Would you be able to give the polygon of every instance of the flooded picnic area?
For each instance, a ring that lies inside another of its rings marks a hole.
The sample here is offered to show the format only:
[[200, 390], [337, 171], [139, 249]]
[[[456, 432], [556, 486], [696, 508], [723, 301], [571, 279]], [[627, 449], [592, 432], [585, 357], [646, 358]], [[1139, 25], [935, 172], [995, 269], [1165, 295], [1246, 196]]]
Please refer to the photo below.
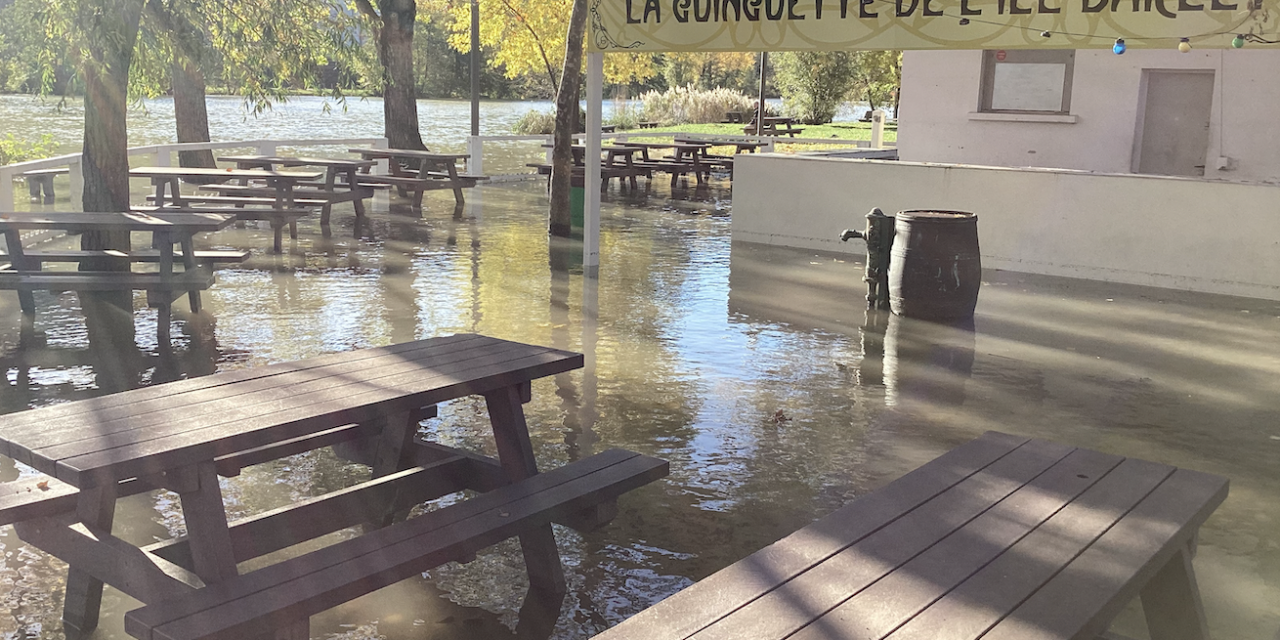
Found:
[[[155, 344], [155, 310], [137, 303], [137, 345], [126, 353], [105, 354], [89, 342], [76, 295], [38, 292], [35, 334], [23, 334], [16, 295], [0, 294], [0, 412], [17, 412], [159, 382], [455, 333], [475, 333], [585, 353], [586, 368], [535, 381], [527, 419], [541, 469], [552, 468], [616, 446], [670, 461], [670, 477], [624, 495], [614, 522], [586, 535], [556, 527], [570, 590], [554, 620], [520, 609], [527, 585], [519, 547], [513, 540], [482, 553], [468, 565], [446, 565], [313, 618], [313, 638], [587, 638], [988, 430], [1037, 437], [1230, 477], [1231, 495], [1201, 530], [1195, 565], [1211, 632], [1218, 639], [1280, 639], [1280, 303], [993, 271], [986, 272], [973, 326], [950, 327], [866, 313], [861, 264], [854, 258], [731, 242], [729, 183], [721, 176], [705, 188], [670, 188], [663, 179], [631, 192], [612, 184], [603, 202], [599, 279], [584, 277], [580, 242], [547, 239], [545, 183], [536, 180], [478, 187], [457, 211], [449, 192], [428, 193], [421, 216], [375, 198], [364, 238], [353, 238], [350, 204], [336, 206], [330, 238], [308, 219], [282, 255], [271, 254], [271, 230], [253, 223], [198, 237], [197, 248], [248, 250], [248, 262], [220, 268], [197, 319], [176, 304], [172, 352]], [[9, 615], [0, 622], [4, 640], [58, 637], [66, 566], [23, 543], [9, 526], [0, 530], [0, 597]], [[365, 480], [368, 470], [323, 449], [252, 467], [222, 483], [230, 515], [246, 516]], [[138, 545], [183, 533], [177, 494], [157, 490], [121, 500], [116, 535]], [[420, 427], [433, 441], [494, 455], [483, 399], [469, 398], [445, 404]], [[108, 588], [98, 638], [125, 638], [121, 616], [138, 603]], [[1146, 637], [1135, 607], [1121, 616], [1116, 631]], [[3, 458], [0, 481], [35, 473]]]

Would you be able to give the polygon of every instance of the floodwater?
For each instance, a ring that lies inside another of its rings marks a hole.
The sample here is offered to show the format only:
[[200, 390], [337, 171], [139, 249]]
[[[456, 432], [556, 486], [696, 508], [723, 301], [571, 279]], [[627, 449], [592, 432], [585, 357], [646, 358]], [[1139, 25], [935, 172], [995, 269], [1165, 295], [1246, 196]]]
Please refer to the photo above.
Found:
[[[155, 345], [155, 312], [136, 299], [137, 346], [106, 358], [89, 344], [76, 296], [37, 294], [36, 336], [21, 336], [16, 295], [0, 291], [0, 412], [99, 396], [108, 390], [458, 332], [472, 332], [585, 352], [586, 369], [535, 382], [527, 415], [540, 466], [546, 469], [616, 446], [670, 460], [671, 476], [623, 496], [616, 521], [592, 534], [556, 528], [570, 588], [552, 622], [521, 606], [526, 587], [518, 546], [504, 543], [464, 566], [447, 565], [313, 618], [313, 638], [457, 639], [470, 638], [587, 638], [989, 429], [1035, 436], [1224, 475], [1231, 479], [1231, 495], [1202, 529], [1196, 567], [1211, 631], [1218, 640], [1274, 640], [1280, 632], [1280, 303], [988, 271], [972, 329], [948, 328], [894, 318], [866, 318], [860, 265], [850, 258], [731, 243], [729, 184], [719, 179], [706, 189], [669, 189], [662, 179], [637, 194], [610, 188], [603, 211], [600, 278], [583, 277], [578, 244], [547, 241], [543, 184], [528, 182], [471, 189], [467, 206], [455, 213], [450, 192], [429, 192], [421, 218], [376, 201], [371, 237], [352, 239], [350, 205], [336, 207], [332, 239], [307, 220], [284, 256], [270, 255], [270, 230], [251, 226], [202, 237], [200, 247], [249, 249], [251, 261], [220, 270], [202, 318], [187, 318], [177, 302], [172, 355]], [[65, 566], [20, 541], [9, 526], [0, 532], [0, 638], [62, 638], [59, 620]], [[254, 467], [222, 486], [232, 517], [248, 515], [364, 480], [368, 471], [321, 450]], [[115, 533], [138, 545], [182, 533], [182, 515], [174, 494], [159, 492], [122, 499]], [[421, 430], [440, 442], [494, 454], [482, 401], [449, 402]], [[121, 617], [137, 603], [108, 588], [98, 639], [125, 639]], [[1137, 607], [1123, 613], [1116, 630], [1131, 637], [1146, 637]], [[0, 458], [0, 481], [33, 473]]]

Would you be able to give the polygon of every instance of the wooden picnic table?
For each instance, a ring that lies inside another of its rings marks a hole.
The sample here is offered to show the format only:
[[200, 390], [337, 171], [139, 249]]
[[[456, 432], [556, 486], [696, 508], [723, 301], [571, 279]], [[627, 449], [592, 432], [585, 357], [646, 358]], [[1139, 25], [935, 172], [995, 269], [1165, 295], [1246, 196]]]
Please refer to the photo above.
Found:
[[[610, 520], [617, 495], [667, 474], [665, 461], [615, 449], [539, 474], [523, 411], [533, 380], [584, 366], [581, 354], [474, 335], [456, 335], [217, 374], [0, 417], [0, 452], [48, 475], [42, 488], [0, 485], [0, 524], [13, 523], [21, 539], [66, 561], [70, 566], [64, 622], [70, 630], [86, 634], [95, 626], [103, 581], [148, 605], [126, 614], [125, 630], [143, 640], [227, 639], [264, 636], [294, 640], [307, 638], [307, 617], [449, 561], [467, 561], [480, 549], [518, 535], [533, 586], [563, 594], [564, 580], [550, 522], [589, 528]], [[229, 524], [217, 477], [236, 475], [243, 467], [337, 443], [372, 469], [370, 481]], [[179, 493], [187, 536], [139, 548], [110, 535], [116, 498], [162, 486]], [[427, 442], [416, 436], [420, 420], [435, 416], [435, 404], [470, 395], [485, 397], [499, 459]], [[369, 532], [241, 575], [236, 565], [323, 535], [364, 523]], [[483, 494], [404, 520], [411, 506], [466, 489]]]
[[[246, 256], [243, 252], [195, 251], [193, 241], [194, 234], [222, 229], [235, 219], [231, 216], [184, 212], [159, 212], [148, 214], [134, 212], [104, 213], [65, 212], [61, 213], [0, 213], [0, 233], [4, 234], [9, 265], [0, 271], [0, 288], [17, 290], [23, 315], [30, 319], [35, 313], [33, 290], [65, 291], [147, 290], [150, 305], [159, 308], [158, 337], [167, 345], [169, 331], [170, 305], [177, 296], [188, 294], [192, 312], [201, 311], [199, 290], [207, 288], [213, 283], [212, 268], [206, 268], [213, 262], [242, 261]], [[22, 230], [60, 231], [74, 233], [97, 231], [151, 232], [153, 249], [138, 251], [86, 251], [26, 250], [21, 239]], [[52, 262], [75, 262], [108, 259], [158, 263], [158, 271], [151, 273], [112, 271], [43, 271], [43, 265]], [[177, 274], [173, 269], [175, 257], [181, 260], [184, 270]], [[182, 253], [174, 254], [173, 244], [181, 245]]]
[[[320, 184], [295, 187], [295, 197], [314, 198], [323, 200], [320, 223], [323, 230], [328, 231], [333, 204], [352, 202], [356, 217], [356, 232], [357, 236], [366, 220], [366, 209], [364, 201], [372, 197], [373, 189], [358, 185], [357, 176], [358, 172], [367, 172], [377, 163], [373, 160], [339, 159], [329, 158], [247, 155], [218, 157], [219, 162], [234, 162], [239, 169], [256, 169], [273, 170], [278, 167], [316, 166], [325, 168], [324, 182]], [[232, 186], [202, 187], [214, 191], [255, 195], [260, 192], [237, 189]]]
[[1222, 477], [1036, 439], [989, 432], [678, 593], [595, 637], [599, 640], [666, 640], [751, 638], [755, 640], [1095, 640], [1134, 597], [1140, 597], [1152, 640], [1206, 640], [1207, 630], [1191, 562], [1198, 528], [1227, 496], [1228, 480]]
[[[235, 180], [247, 187], [250, 180], [260, 180], [266, 183], [265, 191], [270, 196], [260, 204], [269, 205], [271, 212], [266, 217], [271, 221], [273, 232], [273, 250], [277, 253], [282, 253], [282, 235], [285, 224], [289, 226], [291, 238], [297, 238], [296, 222], [299, 216], [297, 212], [304, 199], [295, 197], [294, 190], [299, 182], [316, 180], [323, 176], [323, 171], [282, 171], [255, 169], [184, 168], [178, 167], [138, 167], [130, 170], [130, 176], [150, 178], [156, 192], [149, 199], [157, 210], [165, 208], [192, 209], [195, 202], [207, 203], [213, 198], [205, 197], [184, 196], [180, 189], [180, 181], [188, 179], [204, 182], [227, 180]], [[264, 213], [227, 208], [227, 213], [245, 219], [260, 219]], [[257, 202], [254, 198], [231, 197], [231, 205], [242, 207], [249, 202]], [[307, 200], [319, 206], [324, 204], [320, 201]]]
[[787, 135], [794, 138], [798, 133], [803, 132], [803, 128], [794, 126], [797, 122], [794, 118], [786, 117], [765, 117], [763, 127], [757, 132], [756, 122], [753, 120], [748, 126], [744, 127], [744, 133], [758, 133], [758, 135], [767, 135], [774, 136]]
[[463, 153], [437, 153], [421, 150], [401, 149], [353, 148], [349, 152], [360, 154], [365, 160], [388, 160], [390, 176], [376, 176], [367, 172], [359, 174], [358, 178], [362, 184], [379, 185], [389, 185], [396, 188], [401, 197], [412, 197], [413, 209], [420, 209], [425, 190], [450, 189], [454, 192], [456, 205], [460, 207], [466, 202], [461, 189], [475, 187], [478, 180], [486, 180], [488, 176], [460, 174], [456, 162], [468, 160], [471, 155]]
[[708, 140], [688, 138], [677, 138], [676, 140], [680, 142], [697, 143], [706, 143], [716, 147], [723, 146], [731, 146], [735, 147], [734, 154], [747, 153], [754, 153], [761, 147], [769, 145], [771, 143], [752, 140]]

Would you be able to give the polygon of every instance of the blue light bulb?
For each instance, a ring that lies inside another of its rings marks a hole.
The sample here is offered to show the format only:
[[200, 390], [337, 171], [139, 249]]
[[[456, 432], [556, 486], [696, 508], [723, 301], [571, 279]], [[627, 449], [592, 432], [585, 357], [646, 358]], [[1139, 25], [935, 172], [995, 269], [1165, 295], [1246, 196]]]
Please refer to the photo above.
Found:
[[1127, 49], [1125, 42], [1122, 38], [1118, 38], [1115, 42], [1113, 48], [1113, 52], [1117, 55], [1124, 54]]

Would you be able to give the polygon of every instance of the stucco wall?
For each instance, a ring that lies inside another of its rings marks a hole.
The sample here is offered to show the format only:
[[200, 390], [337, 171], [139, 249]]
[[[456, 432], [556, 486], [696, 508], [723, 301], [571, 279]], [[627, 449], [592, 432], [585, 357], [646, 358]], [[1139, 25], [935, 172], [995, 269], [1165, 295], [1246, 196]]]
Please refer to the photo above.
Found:
[[890, 214], [903, 209], [937, 208], [970, 211], [977, 214], [983, 267], [1280, 300], [1280, 186], [1136, 175], [1107, 175], [1047, 169], [1021, 170], [988, 167], [760, 154], [739, 156], [736, 160], [732, 225], [733, 240], [861, 254], [861, 241], [842, 243], [836, 238], [843, 228], [863, 228], [865, 213], [875, 206]]
[[[1280, 181], [1280, 107], [1280, 52], [1246, 48], [1241, 50], [1194, 50], [1184, 55], [1172, 49], [1131, 50], [1119, 57], [1107, 50], [1081, 50], [1076, 53], [1071, 105], [1075, 124], [973, 121], [969, 114], [977, 110], [981, 69], [981, 51], [911, 51], [905, 53], [898, 146], [902, 160], [1008, 166], [1054, 167], [1124, 173], [1130, 172], [1139, 108], [1141, 78], [1143, 69], [1191, 69], [1215, 71], [1215, 85], [1205, 177], [1250, 181]], [[1219, 156], [1235, 158], [1236, 169], [1224, 171], [1215, 168]]]

